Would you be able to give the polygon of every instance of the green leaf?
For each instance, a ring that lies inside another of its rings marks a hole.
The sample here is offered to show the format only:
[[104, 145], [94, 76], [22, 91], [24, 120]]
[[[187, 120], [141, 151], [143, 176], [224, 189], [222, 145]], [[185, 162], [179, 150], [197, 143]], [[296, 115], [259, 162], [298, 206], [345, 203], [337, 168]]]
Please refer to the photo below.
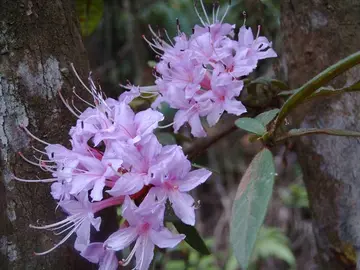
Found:
[[269, 150], [265, 148], [255, 156], [253, 160], [247, 169], [241, 181], [233, 204], [231, 225], [230, 230], [230, 240], [233, 248], [234, 254], [242, 267], [246, 269], [248, 266], [250, 258], [256, 239], [258, 232], [260, 229], [264, 219], [269, 201], [271, 197], [272, 193], [275, 174], [275, 167], [272, 154]]
[[259, 233], [255, 244], [254, 251], [252, 255], [252, 260], [255, 261], [261, 258], [266, 259], [270, 257], [275, 257], [282, 260], [286, 262], [291, 266], [295, 266], [295, 258], [289, 246], [289, 241], [287, 237], [279, 229], [275, 228], [262, 227]]
[[239, 118], [239, 119], [235, 121], [235, 125], [240, 128], [249, 132], [256, 134], [260, 136], [264, 135], [266, 133], [266, 129], [265, 127], [259, 120], [252, 118], [242, 117], [244, 118]]
[[275, 118], [279, 111], [279, 109], [273, 109], [262, 113], [254, 118], [258, 120], [265, 126]]
[[276, 138], [276, 142], [282, 141], [290, 138], [303, 136], [310, 135], [322, 134], [338, 136], [356, 137], [360, 137], [360, 132], [338, 129], [327, 129], [307, 128], [303, 128], [299, 129], [293, 129], [286, 133], [286, 134]]
[[210, 255], [211, 253], [200, 235], [195, 227], [185, 224], [179, 220], [180, 221], [173, 221], [173, 224], [178, 232], [186, 235], [185, 241], [193, 248], [203, 255]]
[[225, 270], [237, 270], [238, 268], [238, 262], [235, 256], [233, 254], [228, 260], [225, 267]]
[[99, 24], [102, 18], [103, 14], [104, 4], [103, 0], [76, 0], [76, 11], [78, 15], [80, 23], [81, 31], [83, 36], [88, 36], [92, 34]]

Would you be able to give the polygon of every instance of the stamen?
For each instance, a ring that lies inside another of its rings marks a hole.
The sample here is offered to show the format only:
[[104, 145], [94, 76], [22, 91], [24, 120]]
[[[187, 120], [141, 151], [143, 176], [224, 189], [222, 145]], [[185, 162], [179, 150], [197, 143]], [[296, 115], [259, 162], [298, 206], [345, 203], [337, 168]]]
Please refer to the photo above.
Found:
[[194, 9], [199, 19], [203, 26], [207, 26], [206, 25], [204, 21], [200, 15], [200, 14], [197, 8], [196, 0], [194, 0]]
[[34, 162], [27, 158], [20, 152], [18, 152], [19, 156], [24, 160], [30, 164], [41, 168], [47, 168], [45, 167], [39, 163]]
[[216, 16], [215, 14], [216, 20], [216, 24], [218, 21], [219, 14], [220, 8], [220, 6], [218, 1], [216, 1], [217, 5]]
[[37, 147], [31, 146], [31, 148], [38, 152], [43, 154], [46, 155], [47, 155], [47, 153], [36, 148]]
[[158, 126], [159, 129], [164, 129], [170, 127], [175, 123], [173, 122], [169, 124], [164, 126]]
[[72, 114], [78, 118], [80, 117], [79, 115], [75, 113], [75, 112], [68, 103], [68, 101], [64, 99], [64, 98], [61, 93], [61, 91], [59, 88], [58, 93], [63, 103]]
[[44, 255], [49, 253], [54, 250], [58, 247], [65, 242], [66, 242], [66, 240], [70, 238], [70, 237], [81, 225], [81, 223], [80, 223], [70, 231], [60, 242], [50, 249], [46, 251], [40, 253], [36, 253], [36, 252], [33, 254], [38, 255]]
[[163, 30], [165, 34], [165, 35], [169, 41], [172, 46], [174, 47], [174, 44], [168, 34], [167, 30], [165, 29], [163, 29]]
[[243, 26], [245, 26], [247, 18], [247, 14], [246, 11], [243, 11], [242, 13], [244, 17]]
[[48, 183], [55, 182], [59, 179], [56, 178], [42, 179], [22, 179], [15, 176], [12, 176], [12, 179], [16, 180], [20, 182], [33, 183]]
[[74, 99], [72, 96], [72, 105], [75, 110], [81, 115], [82, 114], [82, 110], [81, 112], [75, 105], [74, 103]]
[[73, 89], [73, 93], [78, 99], [82, 101], [87, 105], [93, 108], [95, 108], [95, 106], [81, 97], [81, 96], [76, 93], [75, 88], [74, 86]]
[[92, 92], [86, 85], [82, 80], [76, 70], [73, 63], [70, 63], [70, 64], [75, 75], [84, 88], [92, 95], [93, 94]]
[[220, 23], [224, 23], [223, 22], [227, 14], [230, 9], [231, 3], [231, 1], [229, 1], [229, 3], [221, 20], [220, 19]]
[[122, 259], [121, 264], [122, 266], [126, 266], [130, 263], [132, 259], [135, 254], [136, 250], [139, 245], [139, 241], [140, 243], [139, 239], [138, 239], [135, 244], [133, 248], [130, 253], [126, 259]]
[[72, 215], [58, 222], [51, 224], [42, 226], [38, 226], [32, 225], [30, 223], [29, 227], [35, 229], [46, 229], [44, 230], [55, 228], [60, 225], [71, 222], [79, 217], [82, 213], [78, 213], [73, 215]]
[[20, 124], [20, 126], [29, 136], [38, 141], [41, 143], [45, 144], [46, 145], [50, 145], [50, 144], [37, 137], [30, 132], [23, 124]]
[[201, 6], [204, 13], [206, 19], [209, 25], [211, 24], [209, 18], [207, 14], [207, 12], [204, 5], [203, 0], [200, 0]]
[[260, 33], [261, 27], [262, 26], [258, 25], [258, 29], [257, 34], [255, 39], [255, 43], [259, 37]]

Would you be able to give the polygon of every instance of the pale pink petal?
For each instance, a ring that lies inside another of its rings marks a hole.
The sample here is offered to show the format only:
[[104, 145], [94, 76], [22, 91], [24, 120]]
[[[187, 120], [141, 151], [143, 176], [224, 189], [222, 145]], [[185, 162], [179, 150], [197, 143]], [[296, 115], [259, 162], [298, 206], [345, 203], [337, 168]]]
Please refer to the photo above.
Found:
[[238, 40], [239, 40], [239, 44], [243, 46], [247, 46], [252, 45], [252, 44], [254, 40], [253, 32], [252, 32], [251, 28], [247, 28], [244, 26], [243, 26], [239, 29]]
[[119, 178], [116, 182], [112, 189], [107, 191], [111, 196], [131, 195], [141, 190], [144, 185], [144, 181], [147, 176], [147, 175], [136, 173], [128, 172], [130, 173], [126, 173]]
[[173, 129], [174, 127], [174, 132], [177, 133], [181, 126], [183, 126], [188, 120], [189, 112], [186, 110], [178, 110], [175, 115], [174, 118], [174, 122]]
[[136, 211], [138, 208], [130, 198], [131, 197], [126, 196], [123, 204], [122, 211], [122, 215], [124, 219], [126, 219], [131, 226], [136, 226], [141, 222], [141, 218], [136, 214]]
[[103, 190], [105, 186], [105, 179], [106, 178], [102, 177], [98, 179], [97, 179], [91, 192], [90, 195], [93, 200], [94, 201], [98, 201], [102, 200], [103, 196]]
[[71, 194], [75, 195], [84, 190], [88, 190], [92, 188], [93, 184], [94, 181], [100, 177], [86, 174], [85, 173], [83, 174], [77, 175], [73, 177], [73, 179], [71, 183], [71, 187], [70, 194]]
[[136, 124], [137, 130], [137, 134], [141, 136], [143, 136], [152, 133], [154, 129], [158, 128], [158, 123], [164, 119], [164, 118], [163, 114], [159, 112], [149, 108], [149, 109], [140, 112], [136, 114], [134, 121], [135, 126]]
[[169, 199], [172, 204], [172, 207], [175, 213], [181, 220], [183, 222], [186, 224], [194, 226], [195, 224], [194, 200], [189, 194], [176, 191], [172, 191], [174, 192], [169, 192]]
[[241, 102], [234, 99], [230, 99], [232, 100], [226, 100], [224, 104], [224, 109], [229, 113], [237, 115], [241, 115], [241, 114], [246, 112], [247, 111], [245, 107]]
[[140, 242], [139, 243], [135, 253], [136, 259], [136, 269], [141, 270], [148, 270], [154, 255], [154, 245], [150, 239], [146, 236], [141, 236], [136, 240]]
[[161, 248], [173, 248], [181, 242], [185, 237], [185, 235], [181, 234], [174, 234], [170, 232], [167, 228], [163, 228], [159, 231], [151, 230], [150, 233], [150, 238], [153, 243], [157, 246]]
[[219, 120], [224, 111], [223, 104], [219, 103], [213, 106], [213, 110], [207, 115], [207, 121], [210, 127], [214, 126]]
[[136, 86], [132, 86], [130, 90], [131, 91], [126, 91], [121, 94], [118, 99], [120, 102], [124, 102], [126, 104], [130, 103], [132, 100], [140, 96], [140, 88]]
[[105, 252], [103, 245], [104, 244], [99, 242], [95, 242], [90, 244], [89, 244], [81, 253], [80, 255], [85, 258], [89, 261], [93, 263], [99, 263], [100, 259], [101, 258], [102, 258]]
[[135, 240], [138, 235], [135, 227], [129, 227], [127, 228], [118, 230], [118, 231], [110, 235], [108, 239], [104, 242], [105, 247], [108, 249], [114, 250], [116, 251], [121, 250], [128, 246]]
[[187, 175], [183, 180], [177, 181], [177, 184], [179, 188], [179, 191], [183, 192], [187, 192], [195, 188], [199, 185], [203, 183], [211, 176], [211, 172], [207, 170], [202, 168], [203, 169], [199, 169], [189, 172]]
[[191, 125], [191, 132], [194, 137], [206, 137], [207, 135], [203, 128], [200, 118], [198, 114], [194, 114], [194, 115], [190, 117], [189, 122], [190, 127]]
[[89, 245], [90, 241], [90, 221], [86, 220], [85, 219], [76, 232], [77, 236], [77, 237], [74, 244], [75, 249], [81, 252], [82, 251]]
[[118, 259], [117, 258], [115, 252], [109, 250], [107, 251], [106, 251], [105, 255], [100, 262], [98, 270], [117, 270], [119, 265]]

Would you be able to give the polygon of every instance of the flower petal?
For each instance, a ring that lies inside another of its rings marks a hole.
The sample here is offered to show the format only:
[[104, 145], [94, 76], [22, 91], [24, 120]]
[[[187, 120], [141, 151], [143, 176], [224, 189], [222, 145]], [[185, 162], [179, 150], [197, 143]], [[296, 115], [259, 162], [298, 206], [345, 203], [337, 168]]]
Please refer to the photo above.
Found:
[[80, 255], [85, 258], [89, 261], [93, 263], [99, 263], [101, 257], [104, 255], [105, 251], [103, 245], [104, 244], [99, 242], [95, 242], [90, 244], [89, 244], [86, 249], [83, 250]]
[[150, 233], [150, 237], [153, 243], [157, 246], [161, 248], [173, 248], [182, 241], [185, 237], [185, 235], [181, 234], [176, 235], [176, 234], [171, 233], [167, 228], [163, 228], [159, 231], [151, 230]]
[[173, 128], [174, 126], [174, 132], [177, 133], [181, 126], [183, 126], [188, 120], [188, 118], [189, 114], [187, 110], [178, 110], [175, 115], [174, 118], [174, 123]]
[[154, 245], [150, 239], [146, 236], [140, 236], [137, 241], [139, 241], [139, 243], [135, 253], [136, 259], [136, 269], [141, 270], [148, 270], [154, 255]]
[[174, 192], [169, 192], [169, 199], [172, 204], [172, 207], [175, 213], [181, 220], [183, 222], [186, 224], [194, 226], [195, 224], [195, 217], [194, 204], [194, 200], [190, 195], [186, 193], [182, 193], [177, 191], [172, 191]]
[[100, 261], [99, 268], [99, 270], [114, 270], [118, 269], [119, 264], [115, 252], [109, 250], [107, 251], [106, 252], [104, 258]]
[[206, 137], [207, 134], [206, 133], [203, 128], [200, 118], [198, 114], [195, 114], [189, 118], [189, 123], [191, 127], [191, 132], [194, 137]]
[[149, 109], [140, 112], [135, 115], [135, 117], [134, 122], [137, 127], [137, 135], [139, 135], [143, 136], [152, 133], [154, 129], [158, 127], [158, 122], [162, 121], [164, 118], [163, 114], [159, 112], [149, 108]]
[[178, 187], [179, 187], [179, 191], [183, 192], [187, 192], [193, 189], [199, 185], [203, 183], [210, 177], [212, 173], [211, 172], [207, 170], [202, 168], [202, 169], [195, 170], [188, 173], [186, 177], [181, 181], [177, 181]]
[[144, 181], [147, 176], [147, 175], [142, 174], [129, 172], [131, 173], [126, 173], [119, 178], [114, 185], [111, 190], [107, 191], [111, 196], [131, 195], [134, 194], [142, 189], [144, 185]]
[[116, 251], [121, 250], [128, 246], [129, 245], [135, 240], [138, 235], [135, 227], [129, 227], [127, 228], [118, 230], [118, 231], [110, 235], [108, 239], [104, 242], [105, 247], [108, 249], [114, 250]]

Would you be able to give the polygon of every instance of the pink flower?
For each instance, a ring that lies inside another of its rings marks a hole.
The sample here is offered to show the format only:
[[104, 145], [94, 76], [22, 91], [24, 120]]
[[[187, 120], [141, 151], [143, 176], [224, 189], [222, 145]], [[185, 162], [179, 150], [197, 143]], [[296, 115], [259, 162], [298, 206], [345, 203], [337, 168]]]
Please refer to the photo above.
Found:
[[120, 168], [123, 161], [120, 159], [114, 159], [102, 161], [92, 157], [84, 157], [80, 159], [80, 163], [83, 169], [79, 169], [77, 173], [73, 175], [73, 179], [71, 181], [71, 189], [70, 194], [75, 195], [83, 191], [91, 190], [90, 196], [94, 201], [98, 201], [102, 200], [103, 196], [103, 190], [106, 183], [106, 179], [118, 178], [116, 171]]
[[204, 94], [201, 98], [210, 98], [213, 102], [212, 110], [207, 114], [207, 120], [210, 126], [214, 126], [218, 121], [224, 111], [237, 115], [239, 115], [247, 111], [244, 106], [241, 102], [236, 100], [236, 97], [239, 96], [241, 91], [243, 87], [243, 81], [233, 80], [232, 76], [226, 73], [221, 73], [219, 74], [213, 74], [211, 82], [211, 90]]
[[130, 198], [126, 197], [123, 207], [122, 216], [127, 220], [129, 227], [119, 230], [111, 235], [104, 243], [106, 249], [116, 251], [121, 250], [130, 245], [134, 240], [136, 242], [129, 256], [122, 263], [123, 267], [129, 264], [135, 254], [136, 260], [136, 264], [135, 269], [143, 270], [147, 270], [153, 258], [155, 245], [161, 248], [172, 248], [174, 247], [185, 238], [185, 235], [173, 235], [168, 229], [163, 226], [163, 221], [165, 206], [162, 204], [153, 205], [141, 204], [139, 208], [134, 204]]
[[107, 191], [110, 195], [115, 196], [126, 195], [130, 195], [134, 194], [142, 189], [146, 185], [150, 183], [149, 176], [149, 168], [155, 161], [156, 156], [160, 153], [162, 147], [154, 135], [153, 137], [149, 137], [148, 141], [141, 144], [137, 144], [136, 146], [124, 143], [119, 142], [116, 146], [115, 150], [119, 155], [123, 156], [124, 161], [124, 165], [123, 167], [126, 171], [115, 183], [111, 190]]
[[163, 202], [168, 198], [176, 215], [185, 223], [194, 226], [195, 222], [194, 199], [186, 192], [188, 192], [206, 181], [210, 177], [211, 172], [205, 169], [201, 169], [190, 171], [191, 165], [185, 156], [180, 146], [165, 146], [157, 159], [159, 161], [150, 170], [153, 177], [151, 183], [154, 187], [150, 191], [148, 195], [157, 197], [159, 201]]
[[114, 251], [105, 249], [103, 243], [96, 242], [89, 244], [83, 251], [82, 249], [81, 255], [89, 261], [93, 263], [99, 264], [99, 270], [114, 270], [118, 269], [118, 260]]
[[252, 58], [256, 60], [260, 60], [266, 58], [277, 57], [277, 55], [273, 49], [271, 48], [271, 44], [266, 37], [260, 36], [259, 35], [260, 28], [259, 28], [257, 36], [254, 40], [254, 37], [251, 28], [247, 28], [243, 25], [240, 29], [238, 42], [239, 50], [244, 50], [246, 58]]
[[67, 218], [59, 222], [53, 224], [42, 226], [38, 226], [30, 225], [30, 227], [37, 229], [44, 229], [54, 231], [64, 232], [69, 231], [63, 239], [52, 248], [44, 252], [36, 253], [38, 255], [43, 255], [48, 253], [54, 250], [68, 239], [73, 233], [77, 233], [77, 237], [75, 243], [75, 248], [80, 251], [84, 249], [90, 242], [90, 227], [93, 226], [98, 232], [100, 227], [101, 221], [100, 217], [94, 218], [94, 211], [91, 204], [88, 200], [87, 194], [88, 193], [84, 192], [78, 195], [78, 200], [66, 200], [59, 203], [62, 209], [70, 215]]
[[121, 140], [126, 141], [130, 143], [135, 143], [146, 137], [148, 135], [152, 134], [153, 130], [157, 128], [159, 122], [164, 119], [163, 115], [159, 112], [149, 109], [140, 112], [135, 115], [131, 108], [125, 103], [120, 103], [114, 110], [114, 114], [113, 123], [106, 129], [101, 130], [95, 134], [94, 139], [95, 146], [97, 145], [102, 141]]

